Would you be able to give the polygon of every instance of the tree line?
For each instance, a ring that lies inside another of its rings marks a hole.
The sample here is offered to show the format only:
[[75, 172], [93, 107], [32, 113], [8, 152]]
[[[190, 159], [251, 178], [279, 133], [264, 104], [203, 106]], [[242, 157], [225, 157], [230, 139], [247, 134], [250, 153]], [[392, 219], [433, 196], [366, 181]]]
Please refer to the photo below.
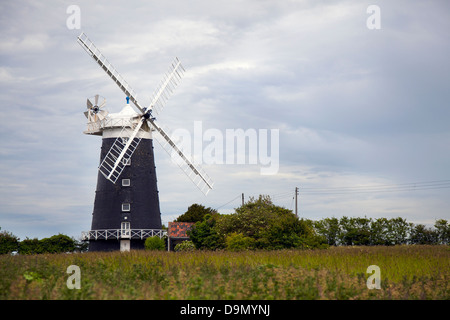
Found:
[[428, 228], [422, 224], [417, 224], [409, 223], [404, 219], [400, 217], [388, 219], [386, 218], [380, 218], [374, 219], [365, 217], [363, 218], [344, 217], [339, 219], [334, 217], [311, 222], [314, 228], [319, 235], [325, 238], [328, 245], [392, 245], [415, 244], [449, 244], [450, 238], [450, 230], [449, 223], [443, 219], [436, 220], [433, 228]]
[[55, 235], [48, 238], [38, 239], [37, 238], [31, 239], [27, 238], [21, 241], [18, 237], [7, 231], [0, 232], [0, 254], [6, 254], [14, 252], [21, 254], [32, 254], [53, 253], [76, 252], [80, 252], [87, 251], [88, 242], [79, 241], [62, 234]]
[[[378, 245], [450, 244], [450, 226], [447, 220], [442, 219], [436, 220], [433, 228], [429, 228], [422, 224], [413, 224], [400, 217], [389, 219], [385, 218], [335, 217], [318, 220], [300, 219], [289, 209], [275, 205], [269, 196], [261, 196], [253, 198], [238, 208], [231, 214], [220, 214], [215, 210], [199, 204], [192, 204], [186, 212], [178, 217], [176, 221], [181, 222], [191, 222], [195, 223], [193, 227], [188, 233], [191, 242], [186, 244], [180, 244], [180, 249], [189, 250], [193, 248], [215, 250], [219, 249], [236, 250], [259, 249], [312, 248], [325, 248], [329, 246]], [[0, 254], [15, 252], [22, 254], [57, 253], [64, 252], [87, 251], [88, 242], [76, 240], [65, 235], [61, 234], [39, 240], [27, 238], [21, 241], [15, 236], [4, 230], [0, 235]], [[149, 249], [164, 249], [164, 241], [160, 239], [147, 239], [145, 247]]]
[[423, 244], [450, 244], [450, 225], [445, 219], [436, 220], [434, 228], [428, 228], [424, 225], [409, 223], [403, 218], [356, 218], [352, 217], [332, 218], [325, 218], [320, 220], [298, 219], [291, 210], [274, 205], [269, 196], [259, 196], [259, 199], [252, 198], [245, 204], [235, 209], [235, 213], [223, 215], [219, 214], [216, 210], [197, 204], [190, 206], [187, 211], [175, 221], [182, 222], [195, 222], [194, 226], [188, 233], [191, 240], [197, 249], [226, 249], [231, 250], [254, 249], [314, 248], [325, 248], [330, 246]]

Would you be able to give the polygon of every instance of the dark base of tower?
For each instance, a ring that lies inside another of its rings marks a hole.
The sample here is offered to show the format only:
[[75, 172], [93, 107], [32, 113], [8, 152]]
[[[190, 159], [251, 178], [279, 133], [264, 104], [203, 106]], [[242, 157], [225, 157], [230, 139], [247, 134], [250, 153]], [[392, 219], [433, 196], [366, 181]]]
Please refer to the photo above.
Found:
[[[97, 252], [120, 251], [120, 248], [121, 250], [120, 240], [115, 239], [113, 240], [93, 240], [89, 241], [89, 247], [88, 251], [91, 252]], [[137, 250], [146, 248], [144, 246], [145, 240], [135, 239], [131, 239], [130, 242], [130, 249], [133, 250], [137, 249]]]

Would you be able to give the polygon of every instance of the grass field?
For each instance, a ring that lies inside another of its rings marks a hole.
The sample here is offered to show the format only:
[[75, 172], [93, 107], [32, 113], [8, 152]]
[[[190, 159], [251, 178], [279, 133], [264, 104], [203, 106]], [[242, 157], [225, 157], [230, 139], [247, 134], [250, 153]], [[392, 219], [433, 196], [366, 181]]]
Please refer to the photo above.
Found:
[[[203, 251], [170, 253], [166, 252], [134, 251], [127, 253], [96, 253], [13, 256], [6, 255], [0, 256], [0, 299], [284, 299], [450, 299], [450, 246], [409, 246], [377, 247], [333, 247], [322, 250], [289, 250], [273, 251], [219, 252]], [[369, 265], [379, 265], [381, 273], [381, 289], [367, 289], [366, 282], [369, 275], [366, 271]], [[69, 265], [78, 265], [81, 271], [81, 289], [68, 289], [66, 283], [69, 276], [66, 271]]]

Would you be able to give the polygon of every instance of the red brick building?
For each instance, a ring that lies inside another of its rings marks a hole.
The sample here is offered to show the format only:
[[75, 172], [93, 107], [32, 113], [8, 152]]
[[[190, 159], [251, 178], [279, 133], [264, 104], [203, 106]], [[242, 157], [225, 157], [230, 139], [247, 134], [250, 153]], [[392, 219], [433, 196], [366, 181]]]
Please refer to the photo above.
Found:
[[168, 225], [168, 249], [169, 251], [173, 251], [175, 246], [179, 243], [183, 242], [181, 241], [189, 240], [189, 236], [187, 235], [187, 231], [191, 229], [194, 224], [193, 222], [169, 222]]

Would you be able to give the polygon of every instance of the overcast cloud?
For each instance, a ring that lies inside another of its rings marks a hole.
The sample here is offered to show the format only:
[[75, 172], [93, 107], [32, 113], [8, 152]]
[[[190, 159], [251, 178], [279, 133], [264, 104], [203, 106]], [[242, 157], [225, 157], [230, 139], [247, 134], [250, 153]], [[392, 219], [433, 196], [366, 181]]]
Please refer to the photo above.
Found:
[[[0, 5], [0, 98], [2, 125], [0, 129], [0, 227], [21, 237], [40, 238], [62, 233], [77, 237], [90, 228], [101, 142], [100, 137], [84, 135], [86, 99], [98, 93], [106, 98], [109, 112], [119, 112], [125, 102], [125, 96], [75, 41], [83, 30], [136, 91], [141, 102], [148, 104], [155, 88], [174, 57], [178, 56], [186, 70], [185, 76], [157, 120], [167, 128], [194, 131], [194, 121], [202, 121], [202, 130], [217, 129], [225, 134], [226, 129], [279, 129], [279, 171], [276, 175], [261, 176], [259, 165], [215, 164], [203, 166], [216, 183], [206, 198], [171, 161], [169, 156], [156, 144], [155, 149], [162, 218], [165, 224], [184, 212], [191, 203], [200, 203], [230, 214], [240, 203], [240, 196], [274, 195], [275, 204], [293, 208], [294, 187], [300, 187], [299, 217], [314, 219], [334, 216], [403, 217], [414, 223], [434, 224], [435, 219], [450, 219], [449, 184], [440, 189], [336, 194], [308, 193], [309, 188], [366, 187], [450, 179], [450, 89], [450, 41], [450, 5], [448, 1], [250, 1], [128, 1], [3, 1]], [[377, 4], [381, 11], [381, 30], [371, 30], [366, 27], [368, 5]], [[66, 24], [70, 4], [80, 7], [81, 29], [69, 30]]]

